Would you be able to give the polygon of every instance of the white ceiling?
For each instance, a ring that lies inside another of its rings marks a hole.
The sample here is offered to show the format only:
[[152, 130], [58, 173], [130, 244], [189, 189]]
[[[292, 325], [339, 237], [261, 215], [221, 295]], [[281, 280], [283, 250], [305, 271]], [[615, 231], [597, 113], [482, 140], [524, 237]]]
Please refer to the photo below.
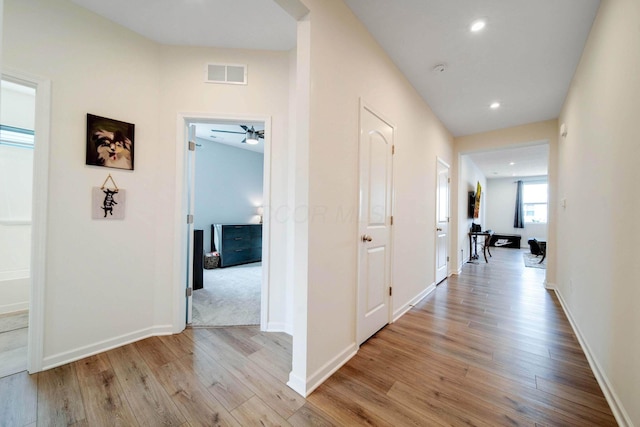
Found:
[[[455, 137], [555, 118], [559, 113], [601, 0], [344, 0]], [[287, 50], [295, 47], [296, 23], [274, 0], [73, 0], [72, 1], [158, 42], [165, 44], [277, 50]], [[518, 161], [515, 151], [503, 158], [493, 151], [492, 160], [510, 158], [518, 164], [533, 163], [532, 153], [526, 150]], [[474, 34], [469, 31], [470, 24], [480, 17], [488, 23], [483, 31]], [[524, 176], [547, 165], [538, 156], [539, 166], [530, 165], [519, 174]], [[507, 173], [496, 165], [487, 166], [487, 178], [496, 177], [492, 172]], [[447, 68], [442, 72], [434, 72], [433, 67], [443, 63]], [[499, 109], [492, 110], [488, 107], [495, 100], [502, 104]], [[484, 164], [483, 154], [473, 160]]]
[[268, 0], [78, 0], [71, 1], [157, 42], [172, 45], [199, 46], [212, 46], [230, 48], [269, 50], [289, 50], [296, 46], [296, 21], [273, 1]]
[[[550, 119], [558, 117], [562, 105], [599, 5], [598, 0], [344, 0], [365, 25], [454, 136], [459, 136]], [[471, 23], [481, 17], [488, 23], [483, 31], [474, 34], [469, 30]], [[437, 64], [446, 64], [447, 68], [443, 73], [432, 71]], [[494, 101], [500, 101], [503, 107], [492, 111], [488, 106]]]
[[512, 177], [522, 177], [545, 176], [548, 174], [548, 143], [544, 143], [528, 146], [490, 151], [477, 152], [466, 154], [488, 179]]

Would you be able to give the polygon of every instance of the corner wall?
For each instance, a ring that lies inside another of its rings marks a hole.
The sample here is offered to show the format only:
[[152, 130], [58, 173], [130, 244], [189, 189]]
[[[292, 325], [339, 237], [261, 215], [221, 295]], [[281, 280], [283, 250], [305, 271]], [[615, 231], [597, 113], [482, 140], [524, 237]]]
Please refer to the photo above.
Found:
[[638, 307], [640, 300], [640, 264], [637, 259], [637, 240], [640, 235], [638, 184], [640, 180], [638, 132], [638, 113], [640, 109], [640, 26], [640, 3], [635, 0], [603, 0], [566, 99], [559, 121], [566, 124], [568, 133], [559, 143], [559, 177], [558, 200], [566, 199], [566, 207], [558, 206], [558, 257], [557, 292], [585, 348], [593, 368], [620, 424], [640, 426], [640, 311]]
[[[351, 356], [356, 349], [356, 324], [358, 221], [358, 155], [360, 99], [396, 126], [394, 167], [393, 286], [393, 313], [401, 313], [433, 284], [435, 277], [435, 212], [436, 164], [438, 156], [452, 165], [452, 137], [347, 6], [339, 0], [304, 0], [305, 5], [310, 9], [310, 31], [311, 91], [309, 145], [309, 235], [308, 272], [306, 365], [298, 370], [294, 362], [293, 376], [306, 382], [299, 391], [305, 395]], [[294, 333], [294, 360], [297, 337]]]

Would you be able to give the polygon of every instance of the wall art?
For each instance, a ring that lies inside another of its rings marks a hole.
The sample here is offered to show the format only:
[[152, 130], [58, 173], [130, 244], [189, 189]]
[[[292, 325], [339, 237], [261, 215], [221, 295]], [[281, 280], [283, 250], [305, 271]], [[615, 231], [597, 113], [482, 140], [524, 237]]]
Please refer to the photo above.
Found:
[[86, 164], [89, 165], [123, 169], [130, 170], [134, 170], [134, 137], [135, 125], [133, 124], [89, 114], [87, 114]]

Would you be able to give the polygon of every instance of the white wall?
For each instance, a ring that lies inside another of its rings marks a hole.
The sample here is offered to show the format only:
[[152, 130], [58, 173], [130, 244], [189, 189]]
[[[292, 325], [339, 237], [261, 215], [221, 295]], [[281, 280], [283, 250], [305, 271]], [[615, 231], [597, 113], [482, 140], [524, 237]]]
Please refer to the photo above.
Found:
[[[51, 126], [46, 285], [44, 367], [53, 366], [149, 335], [175, 331], [176, 312], [183, 303], [176, 291], [174, 253], [183, 249], [174, 246], [176, 183], [176, 125], [178, 112], [192, 111], [271, 116], [272, 168], [272, 203], [286, 206], [288, 93], [289, 54], [285, 52], [240, 51], [161, 46], [73, 4], [67, 0], [7, 0], [4, 9], [3, 65], [16, 70], [51, 79], [53, 88]], [[136, 124], [135, 146], [136, 169], [132, 171], [84, 166], [86, 113], [92, 113]], [[90, 219], [90, 187], [101, 185], [109, 172], [120, 187], [127, 190], [127, 210], [123, 221], [99, 222]], [[203, 84], [205, 62], [245, 63], [249, 65], [249, 84], [245, 86]], [[284, 273], [286, 258], [275, 258], [281, 260], [271, 270], [273, 286], [268, 314], [285, 319]], [[286, 224], [276, 223], [272, 227], [271, 252], [284, 254]]]
[[638, 186], [640, 180], [638, 132], [638, 113], [640, 109], [640, 81], [637, 74], [640, 69], [640, 3], [636, 0], [603, 0], [559, 119], [559, 123], [566, 123], [568, 135], [559, 141], [559, 183], [558, 200], [566, 199], [566, 209], [558, 204], [558, 258], [557, 291], [580, 335], [603, 386], [621, 425], [640, 425], [640, 309], [640, 264], [637, 260], [637, 240], [640, 233]]
[[194, 228], [204, 230], [204, 252], [211, 252], [211, 225], [215, 223], [230, 224], [256, 224], [260, 222], [260, 217], [256, 213], [257, 206], [263, 206], [263, 154], [215, 142], [199, 139], [196, 151], [195, 180], [195, 195]]
[[[516, 190], [516, 180], [521, 179], [525, 182], [531, 178], [513, 178], [491, 179], [487, 179], [487, 193], [489, 194], [486, 205], [486, 229], [492, 229], [495, 233], [502, 234], [516, 234], [521, 235], [521, 248], [529, 248], [527, 241], [531, 238], [536, 238], [542, 241], [547, 241], [547, 224], [531, 223], [526, 223], [524, 228], [513, 228], [515, 210]], [[545, 180], [547, 177], [538, 177]]]
[[[458, 209], [459, 215], [457, 233], [457, 245], [459, 249], [455, 258], [457, 262], [457, 272], [461, 269], [463, 264], [468, 261], [470, 256], [469, 235], [472, 223], [480, 224], [483, 230], [487, 229], [486, 222], [487, 202], [491, 196], [487, 186], [487, 179], [470, 157], [461, 155], [459, 168], [460, 172], [459, 178]], [[479, 218], [471, 219], [468, 215], [468, 192], [476, 192], [478, 181], [482, 187], [479, 214]]]
[[[161, 46], [161, 74], [160, 131], [163, 136], [157, 144], [175, 154], [176, 119], [179, 113], [205, 114], [220, 118], [239, 117], [270, 117], [271, 135], [267, 136], [271, 151], [269, 159], [271, 188], [270, 200], [264, 200], [265, 218], [269, 215], [269, 253], [273, 254], [269, 268], [270, 298], [267, 309], [268, 325], [269, 330], [285, 330], [289, 328], [286, 318], [287, 259], [281, 255], [286, 253], [287, 241], [287, 225], [291, 220], [287, 191], [288, 181], [289, 69], [289, 52], [192, 47]], [[171, 223], [172, 227], [162, 230], [156, 230], [156, 239], [160, 243], [173, 236], [176, 218], [174, 214], [176, 175], [184, 171], [184, 163], [178, 164], [173, 156], [168, 156], [159, 167], [166, 172], [156, 185], [167, 190], [161, 195], [171, 209], [161, 212], [163, 220]], [[248, 85], [207, 84], [203, 82], [206, 62], [241, 64], [248, 64]], [[180, 293], [176, 293], [171, 283], [165, 282], [167, 287], [158, 292], [156, 304], [157, 323], [164, 323], [182, 307]], [[164, 260], [182, 256], [182, 247], [165, 244], [160, 255]], [[181, 273], [175, 268], [173, 272], [175, 281], [181, 280]], [[178, 194], [184, 192], [184, 188], [177, 188]], [[168, 274], [163, 270], [156, 274]]]
[[[33, 176], [33, 149], [29, 148], [0, 145], [0, 314], [23, 310], [29, 307], [30, 282], [31, 216]], [[35, 93], [32, 89], [21, 90], [3, 83], [0, 101], [0, 124], [17, 127], [30, 130], [34, 130]]]
[[[44, 346], [44, 366], [54, 365], [108, 346], [150, 333], [154, 328], [153, 318], [154, 272], [162, 260], [157, 259], [154, 229], [164, 225], [156, 221], [156, 213], [164, 208], [152, 190], [159, 172], [156, 167], [164, 153], [153, 146], [157, 139], [159, 73], [157, 67], [159, 51], [156, 45], [64, 0], [5, 1], [3, 64], [22, 72], [50, 78], [54, 89], [51, 122], [46, 287]], [[92, 113], [136, 124], [136, 171], [130, 172], [84, 165], [86, 113]], [[122, 221], [103, 222], [91, 220], [90, 207], [91, 188], [102, 184], [109, 172], [119, 185], [128, 192], [126, 218]]]
[[[304, 0], [305, 5], [310, 9], [310, 31], [311, 91], [308, 169], [309, 200], [308, 293], [296, 301], [296, 315], [303, 315], [306, 303], [306, 365], [301, 369], [294, 363], [294, 377], [306, 379], [304, 394], [355, 351], [357, 262], [357, 247], [359, 105], [360, 99], [396, 126], [396, 153], [394, 161], [394, 179], [395, 197], [394, 216], [393, 313], [402, 313], [415, 298], [423, 293], [433, 284], [435, 276], [435, 196], [437, 155], [447, 162], [452, 163], [452, 137], [344, 3], [340, 1]], [[294, 361], [296, 353], [298, 335], [294, 333]]]

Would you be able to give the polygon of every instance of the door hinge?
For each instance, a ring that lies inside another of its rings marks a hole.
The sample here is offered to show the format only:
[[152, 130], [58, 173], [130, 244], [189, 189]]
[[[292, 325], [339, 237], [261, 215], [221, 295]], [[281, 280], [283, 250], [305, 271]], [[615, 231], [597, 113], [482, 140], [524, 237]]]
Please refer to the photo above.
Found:
[[449, 256], [447, 256], [446, 261], [449, 262]]
[[449, 184], [451, 182], [450, 178], [448, 178], [447, 181]]
[[187, 287], [186, 290], [186, 297], [191, 297], [193, 292], [193, 288], [191, 287]]
[[389, 290], [389, 296], [392, 296], [392, 288], [390, 285]]
[[189, 151], [195, 151], [196, 147], [196, 143], [192, 141], [189, 141], [188, 147]]
[[394, 223], [394, 218], [392, 214], [390, 217], [390, 225], [393, 225]]
[[395, 153], [395, 145], [392, 145], [392, 155], [396, 154]]
[[193, 224], [194, 222], [194, 216], [192, 214], [188, 214], [187, 217], [187, 224]]

